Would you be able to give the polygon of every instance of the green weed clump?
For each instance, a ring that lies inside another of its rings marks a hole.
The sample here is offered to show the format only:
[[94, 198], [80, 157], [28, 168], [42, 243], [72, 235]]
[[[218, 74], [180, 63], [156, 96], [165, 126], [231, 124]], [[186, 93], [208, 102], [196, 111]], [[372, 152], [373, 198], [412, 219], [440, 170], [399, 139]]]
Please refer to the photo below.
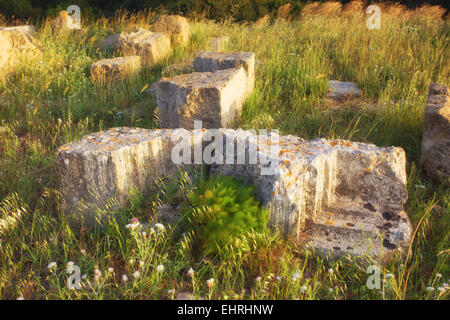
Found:
[[253, 230], [261, 232], [265, 230], [268, 220], [268, 210], [260, 205], [260, 203], [253, 197], [254, 186], [243, 184], [241, 180], [232, 177], [222, 176], [217, 177], [211, 177], [201, 181], [197, 187], [189, 196], [189, 201], [192, 206], [189, 213], [186, 218], [191, 226], [197, 241], [202, 251], [206, 255], [221, 251], [221, 249], [231, 244], [233, 237], [238, 237], [247, 234]]

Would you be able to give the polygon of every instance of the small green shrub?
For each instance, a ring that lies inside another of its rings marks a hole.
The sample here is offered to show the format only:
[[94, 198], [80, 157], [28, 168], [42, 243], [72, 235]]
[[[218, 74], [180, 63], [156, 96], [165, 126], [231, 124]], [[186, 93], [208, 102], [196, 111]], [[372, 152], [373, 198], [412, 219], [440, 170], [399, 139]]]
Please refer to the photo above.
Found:
[[253, 230], [257, 231], [261, 231], [265, 230], [268, 220], [268, 210], [260, 206], [259, 202], [253, 196], [254, 186], [243, 184], [241, 180], [230, 177], [219, 176], [217, 177], [211, 177], [206, 180], [202, 180], [189, 196], [189, 201], [192, 206], [191, 210], [186, 216], [201, 250], [205, 254], [215, 253], [232, 242], [237, 237], [245, 235]]

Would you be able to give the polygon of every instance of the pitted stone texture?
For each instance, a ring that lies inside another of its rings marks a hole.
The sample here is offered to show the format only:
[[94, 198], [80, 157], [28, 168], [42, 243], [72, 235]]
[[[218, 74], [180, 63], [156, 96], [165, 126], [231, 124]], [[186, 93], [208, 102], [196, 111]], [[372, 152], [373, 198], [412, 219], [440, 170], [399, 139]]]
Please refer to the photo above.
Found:
[[246, 98], [250, 95], [253, 90], [255, 81], [254, 68], [255, 70], [255, 57], [254, 53], [248, 52], [229, 52], [225, 53], [215, 52], [201, 52], [198, 57], [194, 61], [194, 70], [198, 72], [213, 72], [217, 70], [221, 70], [233, 68], [243, 67], [246, 75]]
[[226, 50], [225, 49], [227, 45], [229, 42], [229, 37], [225, 36], [223, 37], [215, 37], [210, 39], [209, 42], [209, 50], [217, 52], [221, 52]]
[[247, 132], [228, 130], [225, 134], [226, 138], [233, 137], [237, 142], [247, 140], [246, 149], [246, 158], [252, 153], [248, 151], [257, 147], [258, 158], [262, 156], [274, 163], [279, 162], [275, 167], [278, 175], [261, 175], [261, 165], [236, 164], [212, 165], [211, 172], [241, 177], [247, 182], [256, 185], [259, 200], [270, 208], [271, 224], [279, 227], [285, 236], [299, 240], [305, 237], [310, 239], [309, 245], [322, 253], [330, 254], [335, 257], [347, 254], [358, 255], [364, 253], [375, 256], [381, 256], [401, 250], [405, 250], [411, 237], [411, 227], [403, 207], [407, 199], [405, 164], [405, 154], [402, 148], [379, 148], [374, 145], [338, 140], [329, 141], [322, 139], [308, 141], [292, 136], [279, 136], [278, 157], [273, 154], [274, 143], [256, 142], [255, 137]]
[[106, 82], [112, 80], [121, 80], [139, 72], [141, 63], [140, 62], [140, 57], [136, 56], [128, 56], [126, 57], [121, 57], [109, 59], [105, 59], [98, 61], [91, 65], [90, 69], [92, 80], [95, 82]]
[[[127, 196], [132, 188], [136, 187], [143, 192], [147, 191], [153, 184], [156, 179], [173, 176], [175, 175], [179, 167], [171, 161], [171, 152], [174, 145], [181, 137], [186, 137], [187, 133], [185, 129], [165, 130], [150, 130], [135, 128], [115, 128], [85, 136], [78, 142], [70, 143], [60, 147], [57, 153], [57, 163], [61, 181], [61, 190], [64, 197], [63, 208], [66, 213], [77, 220], [84, 220], [91, 225], [95, 223], [95, 211], [104, 208], [112, 198], [116, 198], [118, 206], [122, 207], [126, 204]], [[192, 141], [193, 146], [196, 141]]]
[[181, 16], [177, 15], [161, 15], [157, 20], [154, 25], [154, 30], [158, 32], [162, 32], [170, 34], [171, 39], [174, 44], [185, 44], [189, 41], [190, 37], [190, 28], [187, 19]]
[[339, 100], [343, 100], [345, 99], [358, 97], [361, 95], [361, 91], [355, 83], [351, 82], [343, 82], [334, 80], [330, 80], [329, 83], [329, 88], [328, 97], [334, 99]]
[[42, 56], [41, 45], [39, 41], [31, 36], [17, 30], [7, 31], [0, 30], [0, 77], [5, 76], [8, 72], [13, 70], [22, 57], [26, 57], [28, 59], [34, 59]]
[[179, 128], [194, 129], [194, 120], [201, 120], [203, 128], [222, 128], [231, 127], [234, 121], [238, 119], [240, 114], [244, 99], [246, 78], [243, 67], [234, 69], [220, 70], [213, 72], [205, 72], [180, 75], [172, 78], [162, 78], [156, 86], [157, 102], [159, 110], [160, 120], [160, 126], [163, 128]]
[[117, 47], [124, 56], [140, 56], [142, 65], [146, 67], [150, 66], [167, 57], [171, 51], [170, 39], [166, 33], [154, 33], [144, 29], [138, 29], [134, 32], [130, 33], [121, 33], [118, 39]]
[[22, 26], [5, 27], [1, 27], [0, 30], [7, 31], [19, 31], [27, 35], [33, 35], [35, 32], [35, 27], [32, 25], [24, 25]]
[[[185, 166], [189, 168], [195, 159], [193, 150], [200, 146], [205, 157], [207, 136], [223, 137], [223, 160], [210, 166], [210, 173], [236, 176], [256, 186], [256, 197], [270, 209], [270, 223], [279, 228], [286, 237], [299, 241], [307, 240], [307, 245], [320, 253], [337, 257], [345, 254], [384, 257], [406, 249], [411, 238], [411, 226], [402, 207], [407, 199], [405, 164], [406, 160], [403, 149], [394, 147], [380, 148], [375, 145], [338, 140], [319, 139], [308, 141], [297, 137], [268, 134], [259, 137], [248, 131], [227, 129], [190, 131], [181, 129], [171, 130], [164, 129], [150, 130], [127, 128], [117, 128], [84, 137], [81, 141], [63, 146], [58, 151], [57, 162], [61, 178], [65, 210], [72, 211], [91, 190], [96, 190], [96, 197], [91, 197], [90, 201], [98, 206], [105, 204], [107, 200], [115, 196], [121, 205], [125, 203], [128, 192], [134, 185], [144, 193], [155, 179], [162, 176], [167, 177], [173, 175], [178, 167], [172, 160], [173, 147], [182, 140], [186, 142], [191, 153]], [[269, 165], [273, 168], [272, 174], [261, 174]], [[256, 156], [256, 161], [252, 162], [252, 156]]]
[[427, 174], [433, 177], [443, 179], [447, 182], [450, 182], [450, 90], [446, 86], [438, 84], [432, 84], [429, 89], [428, 98], [425, 109], [424, 123], [422, 145], [421, 163]]

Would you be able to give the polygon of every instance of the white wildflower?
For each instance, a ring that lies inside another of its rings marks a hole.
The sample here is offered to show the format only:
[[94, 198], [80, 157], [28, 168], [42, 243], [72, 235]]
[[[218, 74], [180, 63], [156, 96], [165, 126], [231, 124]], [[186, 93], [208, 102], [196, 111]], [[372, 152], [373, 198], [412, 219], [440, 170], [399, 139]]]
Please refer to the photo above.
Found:
[[47, 268], [50, 269], [54, 268], [58, 265], [57, 264], [56, 262], [52, 262], [48, 264]]
[[164, 267], [161, 263], [161, 265], [158, 265], [156, 269], [158, 273], [162, 273], [160, 272], [164, 271]]
[[214, 285], [214, 278], [211, 278], [207, 280], [206, 283], [209, 289], [210, 288]]

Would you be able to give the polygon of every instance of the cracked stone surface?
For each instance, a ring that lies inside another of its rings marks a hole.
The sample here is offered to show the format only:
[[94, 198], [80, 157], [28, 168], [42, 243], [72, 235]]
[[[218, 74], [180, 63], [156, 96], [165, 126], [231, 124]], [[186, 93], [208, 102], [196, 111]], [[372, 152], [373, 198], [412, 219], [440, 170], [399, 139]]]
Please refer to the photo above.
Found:
[[[270, 209], [270, 224], [280, 229], [285, 236], [296, 241], [306, 241], [306, 245], [323, 254], [337, 257], [345, 254], [383, 257], [399, 251], [404, 252], [411, 238], [411, 226], [403, 207], [407, 199], [405, 164], [406, 160], [403, 149], [394, 147], [382, 148], [370, 144], [324, 139], [306, 140], [293, 136], [280, 136], [270, 133], [259, 137], [249, 131], [226, 129], [221, 129], [213, 133], [209, 130], [159, 129], [116, 128], [86, 136], [79, 141], [62, 146], [58, 151], [57, 158], [65, 211], [69, 214], [78, 210], [86, 220], [92, 220], [92, 207], [105, 205], [110, 198], [116, 197], [120, 207], [125, 205], [128, 192], [135, 186], [144, 193], [156, 178], [173, 176], [179, 167], [172, 162], [171, 154], [175, 145], [182, 139], [189, 142], [192, 149], [205, 144], [204, 137], [210, 133], [224, 136], [223, 155], [231, 154], [218, 163], [210, 165], [210, 172], [215, 174], [233, 175], [255, 185], [257, 198]], [[261, 175], [268, 165], [273, 168], [272, 174]], [[181, 164], [188, 168], [193, 167], [191, 155], [187, 163]], [[89, 210], [83, 210], [83, 201], [87, 197]], [[250, 159], [254, 154], [260, 161], [250, 164]], [[235, 164], [242, 155], [246, 161], [242, 164]]]
[[245, 94], [246, 76], [243, 67], [231, 69], [221, 70], [213, 72], [198, 72], [176, 76], [171, 78], [163, 78], [157, 83], [156, 92], [160, 118], [160, 126], [163, 128], [179, 128], [194, 129], [194, 120], [202, 120], [204, 128], [212, 128], [231, 127], [234, 121], [238, 119], [240, 114]]
[[223, 53], [219, 52], [201, 52], [198, 57], [194, 61], [194, 70], [198, 72], [213, 72], [217, 70], [221, 70], [233, 68], [243, 67], [246, 75], [246, 93], [245, 97], [249, 96], [253, 90], [255, 82], [255, 76], [254, 72], [255, 66], [255, 54], [251, 52], [227, 52]]
[[119, 57], [110, 59], [106, 59], [100, 60], [92, 64], [90, 68], [91, 77], [94, 82], [104, 82], [110, 80], [121, 80], [126, 78], [133, 74], [139, 72], [141, 64], [139, 56], [127, 56], [125, 57]]
[[440, 178], [450, 184], [450, 91], [448, 87], [438, 84], [432, 84], [429, 89], [428, 98], [426, 103], [424, 121], [421, 158], [421, 164], [429, 176], [436, 178]]

